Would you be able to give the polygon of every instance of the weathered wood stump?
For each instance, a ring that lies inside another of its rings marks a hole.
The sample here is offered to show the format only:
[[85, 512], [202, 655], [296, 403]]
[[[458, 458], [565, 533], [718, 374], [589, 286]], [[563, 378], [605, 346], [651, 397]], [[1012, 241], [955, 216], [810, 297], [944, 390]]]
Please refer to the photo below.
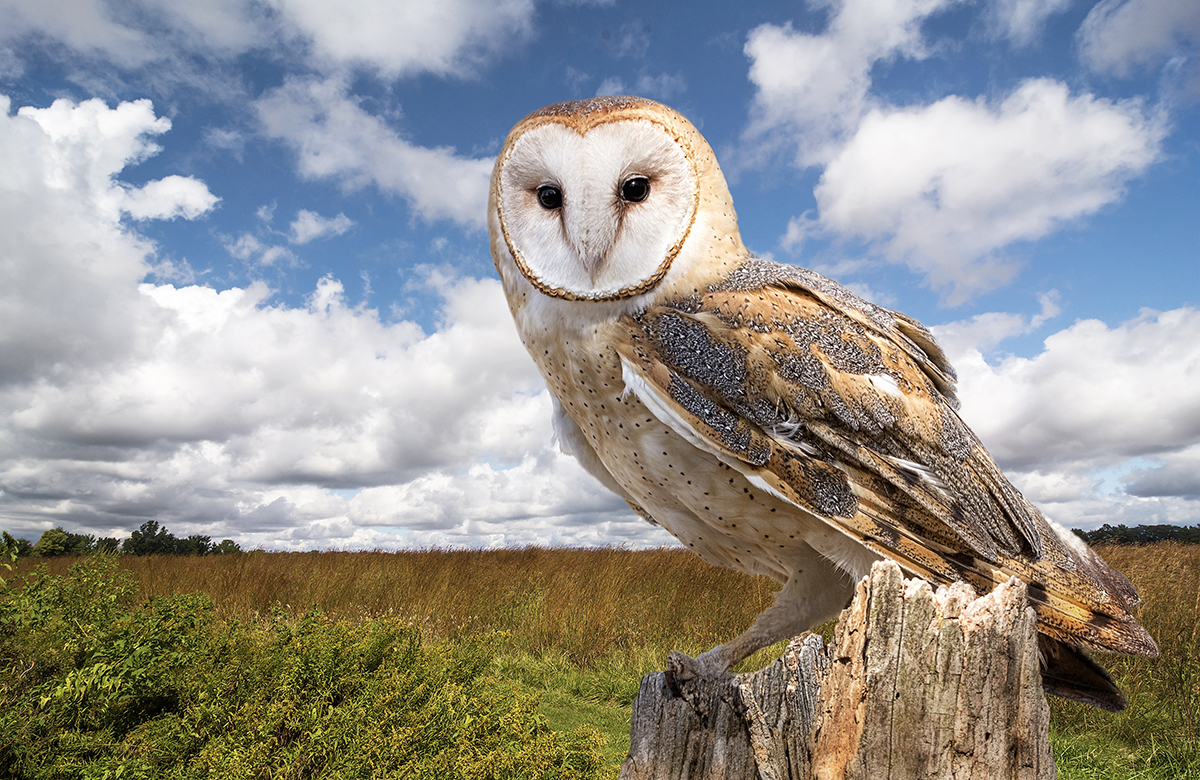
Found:
[[1048, 739], [1049, 711], [1041, 686], [1034, 612], [1026, 604], [1025, 584], [1013, 580], [979, 599], [965, 583], [933, 590], [922, 580], [905, 580], [897, 564], [881, 561], [858, 586], [852, 605], [841, 614], [834, 643], [827, 647], [816, 634], [793, 639], [776, 663], [755, 673], [682, 682], [674, 694], [661, 672], [645, 676], [633, 705], [630, 753], [620, 769], [621, 780], [842, 780], [1004, 778], [1038, 780], [1057, 777]]

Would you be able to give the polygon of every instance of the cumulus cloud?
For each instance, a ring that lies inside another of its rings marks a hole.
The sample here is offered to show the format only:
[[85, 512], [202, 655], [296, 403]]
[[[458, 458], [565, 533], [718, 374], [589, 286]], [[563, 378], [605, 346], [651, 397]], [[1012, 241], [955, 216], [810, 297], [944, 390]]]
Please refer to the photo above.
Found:
[[189, 218], [200, 214], [216, 200], [202, 183], [191, 180], [148, 184], [134, 196], [115, 179], [124, 166], [143, 160], [158, 149], [150, 139], [168, 130], [170, 122], [155, 116], [149, 100], [125, 103], [111, 109], [98, 99], [76, 104], [62, 99], [43, 109], [24, 107], [12, 116], [10, 98], [0, 95], [0, 159], [4, 159], [5, 173], [0, 179], [0, 347], [0, 382], [27, 380], [69, 366], [83, 368], [120, 355], [137, 331], [124, 314], [137, 298], [136, 285], [151, 269], [152, 244], [120, 226], [123, 210]]
[[964, 415], [999, 459], [1026, 471], [1064, 463], [1081, 463], [1094, 467], [1109, 466], [1117, 459], [1167, 453], [1200, 442], [1200, 396], [1193, 390], [1200, 379], [1200, 345], [1192, 336], [1200, 325], [1200, 312], [1186, 308], [1159, 313], [1146, 311], [1138, 318], [1111, 328], [1098, 320], [1082, 320], [1046, 339], [1044, 352], [1034, 358], [1008, 357], [995, 366], [986, 363], [977, 351], [962, 354], [955, 362], [960, 374]]
[[872, 110], [827, 166], [815, 190], [822, 229], [869, 240], [893, 261], [905, 263], [922, 274], [954, 304], [1008, 282], [1017, 269], [1000, 251], [1014, 242], [1039, 238], [1120, 198], [1128, 181], [1144, 172], [1158, 158], [1165, 129], [1162, 120], [1147, 115], [1139, 102], [1115, 102], [1088, 95], [1072, 96], [1065, 85], [1049, 79], [1028, 80], [997, 104], [949, 96], [929, 106]]
[[1146, 468], [1132, 470], [1126, 478], [1126, 491], [1129, 495], [1141, 497], [1182, 497], [1194, 500], [1200, 498], [1200, 443], [1178, 452], [1158, 454], [1154, 459], [1155, 463]]
[[819, 35], [795, 30], [790, 23], [784, 25], [764, 24], [750, 31], [743, 51], [751, 61], [749, 77], [756, 88], [751, 120], [742, 138], [751, 157], [793, 147], [796, 163], [802, 167], [822, 164], [830, 158], [872, 104], [870, 71], [876, 62], [898, 57], [922, 58], [926, 53], [919, 26], [926, 18], [954, 4], [957, 0], [837, 0], [829, 4], [831, 13], [827, 29]]
[[302, 209], [298, 213], [296, 219], [291, 223], [289, 239], [293, 244], [304, 244], [322, 237], [341, 235], [345, 233], [356, 223], [340, 212], [335, 218], [325, 218], [314, 212]]
[[1200, 5], [1190, 0], [1103, 0], [1090, 11], [1079, 30], [1078, 37], [1081, 58], [1092, 70], [1124, 77], [1139, 67], [1157, 66], [1169, 58], [1178, 57], [1192, 60], [1191, 69], [1195, 73], [1197, 50], [1200, 45]]
[[345, 85], [339, 80], [304, 80], [289, 78], [282, 87], [270, 92], [255, 103], [264, 134], [287, 143], [297, 153], [299, 170], [305, 178], [334, 178], [350, 189], [372, 184], [383, 191], [402, 195], [419, 215], [427, 219], [449, 218], [468, 227], [484, 226], [488, 188], [493, 160], [458, 157], [452, 148], [441, 147], [433, 149], [411, 145], [379, 117], [369, 114], [347, 94]]
[[[176, 531], [293, 547], [472, 545], [543, 542], [585, 543], [662, 541], [573, 462], [551, 450], [550, 403], [543, 382], [516, 337], [498, 282], [430, 272], [422, 284], [441, 303], [439, 323], [430, 333], [409, 321], [386, 321], [373, 309], [348, 304], [340, 281], [324, 277], [300, 307], [276, 303], [266, 284], [227, 289], [147, 283], [155, 248], [122, 215], [130, 188], [118, 178], [124, 167], [154, 151], [147, 138], [167, 129], [145, 102], [109, 108], [96, 100], [74, 105], [62, 100], [50, 109], [0, 113], [0, 156], [8, 167], [0, 182], [0, 367], [0, 506], [10, 530], [32, 536], [55, 523], [102, 535], [123, 535], [152, 518]], [[146, 209], [146, 218], [188, 215], [181, 207]], [[164, 195], [160, 203], [187, 204], [189, 199]]]
[[[952, 306], [1011, 281], [1020, 264], [1005, 251], [1016, 242], [1037, 240], [1122, 198], [1125, 186], [1159, 159], [1168, 123], [1137, 100], [1116, 102], [1085, 94], [1072, 95], [1065, 83], [1045, 78], [1029, 79], [998, 99], [951, 97], [907, 106], [889, 105], [872, 92], [872, 68], [898, 58], [920, 59], [929, 55], [921, 23], [952, 5], [952, 0], [842, 0], [832, 3], [828, 26], [820, 33], [799, 32], [788, 25], [763, 25], [750, 32], [745, 47], [756, 94], [736, 163], [759, 166], [778, 153], [790, 154], [796, 166], [824, 168], [816, 190], [817, 210], [792, 218], [780, 245], [796, 252], [812, 237], [859, 240], [884, 260], [907, 265], [943, 293], [943, 302]], [[1048, 16], [1062, 9], [1058, 1], [1005, 0], [992, 7], [994, 28], [1020, 46], [1031, 42]]]
[[172, 175], [148, 183], [139, 188], [127, 190], [122, 208], [136, 220], [185, 218], [191, 220], [205, 214], [215, 206], [219, 199], [209, 191], [204, 183], [194, 178]]
[[[1033, 501], [1048, 505], [1056, 518], [1069, 524], [1188, 522], [1200, 497], [1195, 466], [1200, 448], [1200, 397], [1193, 391], [1200, 379], [1200, 347], [1193, 335], [1200, 326], [1200, 311], [1186, 308], [1163, 312], [1145, 311], [1138, 317], [1113, 328], [1097, 320], [1082, 320], [1045, 338], [1043, 352], [1031, 358], [1007, 356], [993, 363], [964, 340], [950, 340], [950, 355], [958, 372], [962, 414], [1000, 464]], [[937, 327], [937, 335], [968, 332], [978, 321]], [[1019, 325], [1008, 329], [1014, 334], [1028, 329]]]

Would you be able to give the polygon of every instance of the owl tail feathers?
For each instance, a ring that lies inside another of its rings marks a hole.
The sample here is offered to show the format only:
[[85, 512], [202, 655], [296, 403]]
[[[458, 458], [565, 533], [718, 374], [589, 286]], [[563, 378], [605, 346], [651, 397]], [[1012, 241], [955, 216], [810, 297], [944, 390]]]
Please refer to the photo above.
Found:
[[1085, 651], [1039, 633], [1038, 638], [1043, 690], [1047, 693], [1112, 712], [1120, 712], [1126, 708], [1125, 697], [1108, 672]]

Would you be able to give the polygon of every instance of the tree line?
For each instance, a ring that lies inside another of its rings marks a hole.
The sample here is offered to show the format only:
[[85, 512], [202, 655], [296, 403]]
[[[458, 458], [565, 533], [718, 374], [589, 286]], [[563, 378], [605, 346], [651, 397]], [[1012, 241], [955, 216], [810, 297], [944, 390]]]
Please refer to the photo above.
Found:
[[4, 551], [10, 556], [29, 557], [83, 556], [99, 554], [161, 555], [204, 555], [240, 552], [241, 547], [229, 538], [215, 544], [209, 536], [195, 535], [179, 538], [155, 520], [145, 522], [122, 541], [114, 537], [97, 537], [90, 534], [72, 533], [58, 526], [44, 531], [36, 542], [14, 537], [6, 531], [2, 535]]
[[1157, 525], [1139, 525], [1131, 528], [1122, 524], [1115, 526], [1104, 524], [1100, 528], [1090, 531], [1071, 529], [1089, 545], [1099, 544], [1134, 545], [1146, 544], [1164, 541], [1173, 541], [1183, 544], [1200, 544], [1200, 525], [1192, 526], [1181, 526], [1161, 524]]

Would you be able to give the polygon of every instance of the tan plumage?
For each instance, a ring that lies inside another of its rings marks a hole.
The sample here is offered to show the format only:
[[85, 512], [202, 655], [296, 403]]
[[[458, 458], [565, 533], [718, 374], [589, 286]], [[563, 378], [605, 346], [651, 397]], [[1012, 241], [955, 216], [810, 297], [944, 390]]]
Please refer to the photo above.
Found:
[[564, 448], [643, 516], [661, 525], [711, 563], [773, 577], [783, 585], [774, 603], [743, 635], [694, 659], [672, 653], [672, 669], [679, 675], [721, 673], [756, 650], [836, 614], [873, 561], [882, 556], [937, 584], [963, 580], [984, 591], [1014, 575], [1025, 581], [1040, 622], [1046, 690], [1113, 710], [1125, 705], [1119, 690], [1081, 648], [1155, 656], [1156, 645], [1130, 614], [1139, 601], [1131, 585], [1065, 530], [1051, 524], [1010, 484], [957, 413], [953, 371], [926, 328], [905, 316], [874, 306], [815, 272], [753, 258], [740, 240], [729, 191], [709, 146], [689, 122], [665, 106], [636, 98], [600, 98], [552, 105], [517, 123], [497, 160], [488, 208], [492, 250], [519, 333], [556, 399], [555, 426]]

